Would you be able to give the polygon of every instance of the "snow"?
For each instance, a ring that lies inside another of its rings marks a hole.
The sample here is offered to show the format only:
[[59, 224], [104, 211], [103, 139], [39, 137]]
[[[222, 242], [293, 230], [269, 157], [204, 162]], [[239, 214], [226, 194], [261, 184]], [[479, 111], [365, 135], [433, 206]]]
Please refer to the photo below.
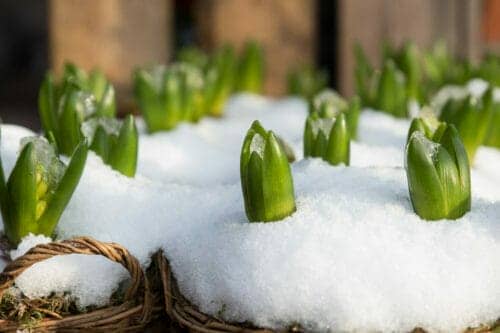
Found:
[[[500, 152], [490, 148], [479, 148], [472, 176], [473, 210], [458, 221], [424, 222], [412, 211], [403, 164], [403, 156], [409, 122], [367, 110], [360, 117], [360, 141], [351, 145], [351, 167], [333, 167], [319, 159], [302, 160], [302, 136], [308, 106], [299, 99], [274, 100], [250, 95], [239, 95], [231, 98], [223, 119], [205, 119], [196, 125], [184, 124], [172, 132], [149, 135], [142, 134], [140, 139], [138, 175], [133, 180], [121, 175], [102, 163], [95, 154], [90, 153], [82, 179], [57, 229], [58, 239], [86, 235], [105, 241], [116, 241], [128, 248], [145, 267], [150, 263], [150, 254], [162, 247], [171, 263], [182, 292], [204, 311], [238, 321], [248, 320], [260, 325], [278, 328], [297, 322], [316, 331], [409, 331], [418, 326], [434, 331], [455, 331], [495, 320], [500, 313], [500, 267], [497, 263], [500, 255]], [[239, 154], [246, 131], [255, 119], [290, 143], [299, 159], [292, 167], [298, 211], [283, 221], [274, 223], [247, 223], [239, 179]], [[27, 270], [15, 283], [28, 295], [42, 295], [54, 291], [70, 291], [81, 305], [104, 304], [127, 273], [118, 265], [99, 258], [72, 255], [52, 259]], [[1, 153], [6, 166], [12, 165], [18, 148], [15, 138], [21, 134], [22, 128], [3, 126]], [[35, 243], [49, 241], [43, 237], [27, 236], [16, 253], [20, 254]]]
[[[488, 82], [479, 78], [475, 78], [470, 80], [467, 84], [463, 86], [457, 85], [447, 85], [440, 89], [432, 99], [430, 104], [432, 105], [434, 110], [441, 110], [443, 106], [444, 106], [448, 99], [460, 99], [464, 98], [469, 94], [475, 98], [480, 98], [488, 88]], [[500, 100], [500, 88], [496, 87], [493, 90], [493, 97], [494, 101], [499, 102]]]
[[254, 152], [257, 152], [258, 156], [259, 155], [262, 159], [264, 155], [265, 145], [266, 144], [264, 139], [260, 134], [256, 133], [253, 137], [251, 142], [250, 145], [250, 154]]

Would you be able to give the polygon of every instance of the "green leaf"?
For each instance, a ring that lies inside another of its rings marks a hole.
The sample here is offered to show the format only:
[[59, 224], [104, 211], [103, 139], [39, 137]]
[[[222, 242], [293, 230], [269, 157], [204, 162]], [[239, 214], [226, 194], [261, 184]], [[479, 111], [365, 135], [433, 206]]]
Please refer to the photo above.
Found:
[[11, 243], [16, 244], [25, 236], [31, 232], [37, 233], [36, 210], [37, 205], [36, 190], [36, 163], [34, 153], [34, 144], [30, 142], [23, 148], [7, 183], [7, 195], [9, 203], [9, 219], [4, 221], [5, 232]]
[[65, 208], [69, 202], [78, 184], [84, 169], [88, 151], [86, 142], [82, 141], [77, 147], [72, 155], [70, 162], [62, 178], [58, 184], [50, 201], [44, 213], [38, 221], [39, 228], [39, 232], [47, 236], [52, 236], [54, 230]]
[[264, 151], [263, 166], [263, 181], [262, 185], [265, 207], [265, 221], [275, 221], [280, 220], [292, 214], [296, 210], [295, 203], [293, 184], [290, 167], [287, 158], [274, 134], [270, 131], [266, 139]]
[[405, 163], [407, 174], [410, 196], [413, 207], [416, 213], [422, 218], [428, 220], [436, 220], [446, 218], [447, 213], [446, 194], [442, 186], [440, 177], [433, 162], [433, 158], [437, 152], [438, 146], [426, 138], [422, 132], [417, 131], [411, 136], [406, 149], [406, 158]]
[[353, 139], [357, 139], [358, 135], [358, 126], [359, 118], [361, 110], [361, 101], [359, 97], [358, 96], [354, 96], [349, 103], [347, 110], [345, 112], [346, 121], [349, 129], [350, 137]]
[[266, 213], [267, 203], [264, 197], [263, 190], [263, 185], [264, 181], [263, 176], [263, 166], [262, 159], [257, 152], [251, 152], [248, 164], [245, 178], [247, 182], [246, 184], [247, 192], [246, 214], [250, 222], [266, 221]]
[[50, 132], [55, 133], [57, 132], [57, 113], [56, 104], [53, 77], [51, 73], [47, 73], [42, 83], [39, 91], [38, 100], [38, 104], [40, 119], [44, 132], [46, 133]]
[[109, 157], [109, 153], [111, 148], [110, 145], [110, 141], [109, 136], [106, 132], [102, 127], [103, 126], [97, 126], [90, 149], [95, 152], [98, 156], [100, 156], [105, 163], [108, 161]]
[[163, 100], [160, 96], [160, 93], [157, 89], [152, 76], [144, 70], [137, 70], [134, 74], [134, 92], [135, 96], [138, 101], [140, 109], [150, 133], [166, 129], [163, 120], [166, 111], [163, 104]]
[[175, 72], [167, 70], [165, 74], [164, 81], [163, 94], [165, 108], [164, 113], [164, 129], [170, 129], [176, 126], [181, 119], [182, 115], [182, 109], [181, 90], [180, 81], [177, 74]]
[[264, 62], [263, 51], [258, 43], [251, 41], [246, 43], [240, 62], [239, 67], [237, 85], [238, 91], [244, 91], [256, 93], [260, 93], [263, 87], [264, 71]]
[[306, 121], [306, 123], [304, 133], [304, 157], [312, 157], [314, 146], [315, 141], [313, 131], [313, 127], [312, 122], [313, 120], [308, 117]]
[[83, 138], [81, 131], [81, 125], [84, 119], [84, 112], [83, 110], [85, 107], [78, 90], [70, 90], [64, 97], [61, 105], [62, 109], [59, 120], [59, 135], [61, 139], [58, 142], [58, 146], [61, 152], [66, 155], [72, 154], [71, 153]]
[[109, 153], [109, 164], [112, 168], [129, 177], [134, 177], [137, 165], [138, 147], [138, 134], [133, 115], [128, 115], [121, 127], [119, 135], [116, 144], [114, 144]]
[[115, 92], [114, 88], [111, 84], [107, 84], [104, 90], [100, 99], [97, 99], [98, 101], [96, 113], [97, 115], [105, 117], [115, 117], [116, 113], [116, 109]]
[[88, 79], [88, 87], [89, 89], [93, 94], [95, 96], [96, 100], [100, 102], [103, 98], [105, 91], [108, 87], [109, 85], [103, 72], [97, 69], [96, 69], [92, 71], [91, 72]]
[[332, 165], [337, 165], [342, 163], [347, 166], [349, 165], [350, 161], [350, 140], [349, 131], [345, 117], [345, 116], [342, 112], [336, 119], [336, 120], [330, 131], [327, 146], [323, 155], [322, 155], [324, 160], [329, 162]]
[[459, 180], [458, 188], [456, 190], [456, 194], [453, 205], [453, 209], [448, 217], [453, 219], [460, 217], [471, 209], [471, 186], [470, 165], [467, 153], [456, 128], [452, 125], [447, 127], [439, 141], [453, 159], [453, 161], [457, 169]]

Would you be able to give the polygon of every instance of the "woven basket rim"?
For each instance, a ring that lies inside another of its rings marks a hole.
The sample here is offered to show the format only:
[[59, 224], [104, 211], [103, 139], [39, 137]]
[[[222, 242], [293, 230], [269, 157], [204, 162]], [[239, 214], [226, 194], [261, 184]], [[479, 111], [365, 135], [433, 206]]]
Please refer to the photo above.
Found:
[[[154, 258], [160, 275], [164, 294], [165, 310], [169, 317], [180, 326], [188, 329], [192, 332], [207, 333], [232, 333], [236, 332], [243, 333], [275, 333], [279, 331], [266, 328], [259, 328], [249, 323], [230, 323], [218, 318], [206, 314], [202, 312], [194, 305], [185, 298], [179, 289], [168, 260], [161, 250], [155, 254]], [[303, 331], [297, 326], [286, 331], [295, 332]]]
[[[44, 318], [29, 328], [48, 330], [67, 331], [124, 331], [141, 330], [152, 320], [154, 307], [150, 284], [138, 260], [124, 247], [116, 243], [106, 243], [87, 237], [76, 238], [38, 245], [32, 248], [22, 256], [17, 258], [8, 264], [0, 275], [0, 299], [2, 298], [6, 290], [13, 285], [16, 278], [32, 265], [59, 255], [77, 254], [92, 255], [100, 255], [123, 266], [129, 272], [131, 279], [125, 292], [123, 301], [121, 304], [102, 307], [86, 313], [69, 315], [58, 318]], [[0, 320], [0, 332], [14, 332], [20, 328], [19, 323], [11, 320]]]
[[[180, 326], [186, 328], [191, 332], [202, 333], [272, 333], [295, 332], [307, 332], [298, 325], [294, 325], [284, 330], [276, 330], [268, 328], [258, 328], [249, 323], [231, 323], [202, 312], [188, 300], [183, 295], [180, 291], [168, 260], [163, 253], [160, 251], [155, 254], [154, 260], [158, 268], [163, 288], [165, 306], [165, 310], [168, 316]], [[465, 329], [464, 333], [479, 333], [492, 332], [500, 327], [500, 318], [491, 325], [481, 325], [478, 327]], [[419, 327], [415, 327], [410, 333], [426, 333], [427, 331]]]

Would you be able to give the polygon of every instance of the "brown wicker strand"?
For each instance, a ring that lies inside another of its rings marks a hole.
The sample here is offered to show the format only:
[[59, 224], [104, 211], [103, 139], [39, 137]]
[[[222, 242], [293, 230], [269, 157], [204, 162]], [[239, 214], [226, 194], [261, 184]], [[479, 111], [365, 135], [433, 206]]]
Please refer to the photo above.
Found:
[[201, 333], [274, 333], [275, 331], [268, 329], [257, 328], [245, 323], [241, 324], [232, 324], [211, 316], [206, 315], [200, 311], [187, 300], [183, 296], [178, 287], [172, 272], [168, 261], [162, 253], [158, 252], [155, 256], [155, 260], [157, 265], [163, 286], [164, 296], [165, 310], [168, 316], [178, 323], [179, 325], [188, 329], [192, 332]]
[[[8, 264], [0, 275], [0, 298], [6, 290], [14, 284], [15, 279], [27, 269], [36, 263], [46, 260], [55, 256], [73, 254], [100, 255], [122, 265], [130, 274], [131, 280], [125, 293], [122, 304], [105, 307], [90, 312], [62, 317], [58, 315], [51, 315], [52, 318], [45, 318], [36, 323], [34, 328], [43, 331], [74, 332], [100, 332], [141, 330], [152, 320], [153, 302], [148, 280], [137, 259], [133, 256], [121, 245], [114, 243], [105, 243], [86, 237], [82, 237], [69, 240], [38, 245], [31, 249], [27, 253]], [[0, 332], [13, 332], [20, 328], [18, 323], [6, 320], [0, 320]]]

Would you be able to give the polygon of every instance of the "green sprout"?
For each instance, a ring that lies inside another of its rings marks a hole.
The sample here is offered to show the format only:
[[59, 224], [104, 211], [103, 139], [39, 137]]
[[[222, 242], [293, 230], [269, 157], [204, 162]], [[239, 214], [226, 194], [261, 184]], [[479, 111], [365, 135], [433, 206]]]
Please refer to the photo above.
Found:
[[225, 103], [233, 91], [237, 65], [234, 50], [231, 46], [225, 45], [217, 51], [210, 59], [205, 71], [204, 76], [205, 84], [203, 89], [204, 111], [207, 114], [214, 117], [221, 117], [223, 113]]
[[93, 118], [85, 122], [82, 127], [82, 131], [87, 139], [91, 142], [90, 149], [100, 156], [105, 163], [122, 174], [129, 177], [134, 177], [136, 172], [138, 152], [138, 134], [134, 119], [132, 115], [128, 115], [123, 122], [113, 118]]
[[489, 128], [493, 117], [493, 89], [490, 87], [480, 98], [476, 98], [470, 95], [462, 99], [449, 99], [443, 107], [440, 116], [440, 120], [453, 125], [457, 128], [466, 150], [471, 163], [479, 146], [484, 142], [487, 137]]
[[208, 55], [204, 52], [198, 48], [193, 46], [187, 46], [189, 47], [184, 47], [178, 52], [177, 56], [177, 60], [182, 63], [185, 63], [193, 65], [201, 70], [205, 69], [208, 63], [209, 59]]
[[256, 93], [261, 93], [263, 88], [264, 74], [264, 57], [261, 45], [254, 41], [248, 41], [245, 46], [239, 63], [236, 84], [237, 91]]
[[485, 140], [484, 145], [493, 147], [500, 148], [500, 102], [494, 102], [492, 107], [493, 109], [493, 114]]
[[338, 165], [340, 164], [349, 165], [350, 159], [350, 137], [345, 114], [341, 112], [334, 116], [327, 113], [325, 109], [319, 112], [314, 112], [307, 117], [304, 133], [304, 157], [319, 157], [326, 161], [332, 165]]
[[371, 65], [369, 61], [360, 44], [356, 43], [354, 47], [354, 52], [356, 61], [354, 77], [355, 79], [355, 88], [356, 92], [360, 98], [364, 106], [372, 106], [374, 99], [374, 93], [371, 84], [373, 82], [374, 70]]
[[64, 68], [64, 72], [60, 82], [56, 83], [52, 74], [48, 72], [41, 85], [38, 97], [39, 114], [45, 136], [56, 144], [59, 151], [66, 155], [71, 154], [83, 138], [80, 129], [82, 123], [91, 117], [114, 117], [116, 112], [115, 92], [113, 87], [106, 79], [103, 73], [98, 70], [93, 70], [89, 75], [73, 64], [67, 63]]
[[430, 140], [423, 131], [416, 130], [412, 133], [406, 148], [406, 155], [405, 164], [411, 201], [415, 212], [422, 218], [426, 220], [458, 219], [471, 209], [471, 189], [469, 160], [457, 130], [453, 125], [448, 125], [442, 130], [437, 131]]
[[389, 113], [397, 117], [407, 117], [408, 106], [407, 93], [404, 73], [400, 71], [392, 60], [388, 60], [384, 65], [376, 87], [377, 87], [374, 107], [379, 110]]
[[78, 184], [84, 168], [87, 156], [87, 143], [81, 142], [76, 148], [67, 166], [57, 158], [54, 147], [43, 138], [27, 138], [15, 165], [7, 181], [6, 181], [0, 158], [0, 207], [4, 224], [4, 230], [7, 237], [12, 244], [18, 244], [22, 238], [30, 233], [52, 236], [55, 228], [62, 214]]
[[[61, 119], [64, 108], [60, 105], [68, 103], [63, 99], [70, 100], [75, 103], [75, 96], [69, 96], [75, 92], [80, 92], [79, 103], [84, 103], [85, 105], [79, 106], [81, 115], [86, 117], [91, 113], [97, 116], [114, 117], [116, 113], [115, 91], [113, 87], [106, 79], [103, 73], [99, 70], [93, 70], [89, 75], [73, 64], [67, 63], [64, 68], [64, 71], [60, 82], [56, 84], [53, 74], [47, 73], [40, 87], [38, 98], [39, 114], [43, 130], [46, 134], [51, 133], [58, 141], [62, 141], [66, 140], [65, 136], [61, 133], [67, 125], [61, 121]], [[67, 149], [63, 148], [64, 154], [69, 154], [74, 150], [75, 144]]]
[[292, 214], [296, 210], [293, 181], [289, 164], [286, 154], [272, 131], [267, 131], [262, 127], [258, 121], [255, 121], [248, 131], [243, 143], [241, 154], [240, 167], [240, 174], [246, 214], [250, 222], [263, 222], [278, 221]]
[[195, 66], [184, 63], [178, 63], [168, 67], [162, 66], [157, 66], [147, 69], [138, 69], [134, 74], [134, 91], [149, 132], [151, 133], [164, 130], [169, 130], [175, 127], [181, 120], [194, 121], [199, 120], [203, 114], [202, 105], [202, 98], [203, 78], [199, 69]]
[[444, 122], [440, 122], [433, 114], [429, 114], [422, 117], [414, 118], [411, 123], [407, 136], [407, 143], [412, 136], [414, 132], [418, 131], [422, 132], [427, 139], [431, 140], [436, 137], [440, 137], [448, 125]]
[[355, 139], [357, 138], [357, 133], [359, 118], [361, 110], [361, 99], [357, 96], [352, 97], [350, 101], [347, 101], [334, 91], [330, 89], [325, 89], [314, 97], [311, 102], [309, 108], [309, 114], [316, 112], [324, 117], [334, 117], [340, 113], [344, 113], [347, 124], [349, 130], [350, 138]]
[[287, 76], [288, 90], [288, 94], [301, 97], [309, 101], [317, 94], [327, 86], [328, 80], [328, 76], [326, 72], [316, 69], [311, 66], [301, 66], [290, 70]]

